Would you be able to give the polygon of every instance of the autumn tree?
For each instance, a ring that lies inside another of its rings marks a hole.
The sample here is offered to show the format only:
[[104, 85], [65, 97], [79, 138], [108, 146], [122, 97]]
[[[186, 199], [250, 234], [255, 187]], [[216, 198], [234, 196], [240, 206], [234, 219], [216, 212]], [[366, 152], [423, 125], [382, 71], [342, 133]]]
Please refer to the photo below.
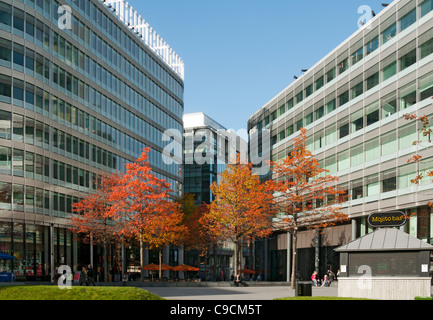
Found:
[[241, 251], [242, 241], [250, 241], [270, 235], [272, 231], [272, 219], [274, 215], [272, 190], [269, 187], [268, 183], [263, 184], [257, 175], [252, 174], [252, 164], [242, 164], [238, 155], [237, 163], [228, 165], [226, 170], [220, 176], [220, 182], [211, 184], [211, 189], [215, 196], [215, 200], [211, 203], [209, 213], [204, 216], [202, 220], [209, 232], [222, 241], [231, 240], [235, 246], [235, 274], [238, 274], [241, 268]]
[[320, 168], [318, 161], [306, 147], [306, 129], [301, 129], [300, 135], [294, 139], [293, 151], [287, 157], [276, 162], [271, 162], [273, 174], [273, 189], [275, 193], [275, 205], [282, 218], [275, 225], [278, 229], [287, 231], [291, 234], [293, 249], [291, 284], [293, 290], [295, 285], [297, 239], [300, 228], [322, 228], [335, 225], [342, 221], [348, 220], [348, 216], [340, 212], [340, 208], [337, 204], [345, 199], [344, 191], [338, 191], [335, 186], [339, 178], [327, 174], [327, 170]]
[[182, 224], [183, 215], [180, 210], [179, 204], [171, 199], [172, 191], [169, 184], [162, 179], [157, 178], [148, 162], [148, 154], [151, 148], [145, 148], [139, 158], [134, 162], [126, 165], [126, 171], [110, 198], [115, 203], [112, 207], [113, 214], [123, 226], [121, 234], [134, 237], [140, 242], [140, 256], [141, 278], [143, 280], [144, 252], [145, 244], [151, 249], [159, 250], [159, 277], [162, 278], [162, 248], [168, 245], [176, 245], [182, 240], [186, 233], [186, 229]]
[[196, 250], [199, 252], [200, 256], [204, 258], [205, 266], [205, 274], [207, 274], [208, 259], [213, 250], [218, 247], [218, 239], [209, 230], [206, 226], [207, 222], [205, 217], [209, 212], [210, 205], [203, 203], [198, 206], [195, 203], [194, 196], [191, 194], [185, 194], [178, 200], [181, 205], [181, 210], [184, 215], [184, 219], [183, 223], [188, 231], [188, 235], [184, 240], [183, 244], [186, 250]]
[[74, 214], [71, 220], [70, 228], [74, 233], [81, 234], [89, 241], [91, 237], [93, 242], [102, 246], [103, 250], [104, 281], [108, 281], [107, 247], [111, 244], [118, 243], [120, 230], [119, 225], [116, 223], [111, 211], [112, 202], [109, 200], [110, 194], [121, 178], [120, 174], [115, 173], [103, 175], [97, 182], [98, 186], [96, 191], [79, 202], [72, 205]]

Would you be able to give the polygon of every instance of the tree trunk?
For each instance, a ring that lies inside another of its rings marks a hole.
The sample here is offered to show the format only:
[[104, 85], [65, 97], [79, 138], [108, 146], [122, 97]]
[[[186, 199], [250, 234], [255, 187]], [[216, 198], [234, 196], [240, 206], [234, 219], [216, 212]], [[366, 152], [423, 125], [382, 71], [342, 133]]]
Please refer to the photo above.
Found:
[[292, 238], [292, 265], [291, 284], [291, 289], [295, 289], [296, 281], [296, 260], [297, 242], [297, 232], [296, 229], [293, 233]]
[[162, 277], [162, 248], [160, 248], [159, 251], [159, 278], [161, 281]]
[[108, 266], [107, 247], [107, 243], [108, 242], [104, 241], [103, 249], [104, 265], [104, 282], [108, 282]]
[[140, 281], [143, 282], [144, 282], [144, 269], [143, 271], [144, 263], [144, 246], [141, 232], [140, 235], [140, 269]]

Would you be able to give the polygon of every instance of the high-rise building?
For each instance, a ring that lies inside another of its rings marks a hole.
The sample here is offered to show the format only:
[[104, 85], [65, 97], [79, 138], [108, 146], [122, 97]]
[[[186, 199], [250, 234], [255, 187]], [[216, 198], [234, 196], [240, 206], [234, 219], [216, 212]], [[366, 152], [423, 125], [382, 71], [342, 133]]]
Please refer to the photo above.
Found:
[[[0, 251], [17, 257], [13, 263], [0, 261], [0, 270], [13, 271], [17, 278], [49, 280], [58, 265], [68, 265], [72, 268], [91, 262], [89, 253], [67, 228], [72, 211], [71, 205], [92, 192], [94, 187], [94, 178], [104, 173], [124, 170], [124, 165], [137, 159], [144, 147], [152, 147], [149, 161], [156, 175], [170, 183], [177, 196], [183, 182], [179, 170], [182, 159], [173, 158], [170, 166], [163, 161], [164, 146], [163, 134], [168, 129], [182, 130], [183, 96], [183, 61], [126, 1], [69, 0], [60, 2], [52, 0], [1, 0], [0, 5]], [[182, 138], [174, 142], [182, 149]]]
[[[336, 246], [369, 233], [373, 229], [367, 222], [367, 216], [376, 211], [398, 210], [413, 215], [402, 229], [412, 235], [429, 243], [433, 242], [433, 216], [427, 202], [432, 199], [433, 191], [432, 178], [426, 176], [426, 172], [433, 169], [433, 150], [430, 138], [419, 133], [422, 126], [415, 121], [409, 121], [404, 118], [405, 114], [433, 116], [433, 0], [397, 0], [391, 2], [387, 7], [322, 59], [250, 117], [248, 125], [250, 137], [254, 137], [266, 128], [270, 130], [270, 151], [273, 162], [288, 155], [293, 145], [293, 139], [302, 127], [307, 129], [307, 145], [323, 167], [339, 179], [339, 186], [345, 190], [350, 199], [342, 209], [351, 219], [350, 223], [326, 230], [318, 237], [310, 232], [302, 232], [299, 238], [298, 263], [304, 279], [309, 277], [315, 269], [322, 275], [329, 269], [337, 270], [339, 265], [338, 255], [333, 250]], [[272, 266], [273, 279], [286, 279], [287, 266], [289, 261], [290, 239], [283, 233], [276, 234], [270, 247], [268, 261], [280, 261], [278, 267]], [[420, 163], [408, 163], [409, 159], [418, 152], [424, 157]], [[419, 173], [425, 177], [418, 185], [411, 182]], [[422, 141], [417, 146], [413, 141]], [[314, 247], [320, 247], [319, 253]]]
[[[184, 132], [184, 194], [193, 194], [197, 207], [203, 203], [210, 204], [215, 198], [210, 188], [213, 182], [220, 183], [220, 176], [226, 169], [228, 164], [232, 164], [236, 163], [237, 155], [241, 154], [241, 159], [247, 159], [247, 142], [235, 132], [227, 129], [204, 113], [183, 114]], [[225, 241], [220, 243], [210, 254], [210, 258], [207, 262], [209, 266], [208, 270], [210, 279], [227, 280], [233, 271], [233, 260], [234, 248], [233, 243], [229, 241]], [[199, 253], [195, 251], [186, 252], [185, 258], [187, 264], [196, 265], [204, 265], [199, 260]]]
[[233, 131], [227, 129], [203, 113], [192, 113], [183, 115], [184, 131], [184, 192], [194, 195], [197, 206], [204, 202], [209, 204], [215, 199], [210, 188], [213, 182], [219, 183], [219, 175], [224, 172], [228, 163], [235, 163], [236, 155], [242, 151], [246, 154], [247, 148], [247, 142], [239, 136]]

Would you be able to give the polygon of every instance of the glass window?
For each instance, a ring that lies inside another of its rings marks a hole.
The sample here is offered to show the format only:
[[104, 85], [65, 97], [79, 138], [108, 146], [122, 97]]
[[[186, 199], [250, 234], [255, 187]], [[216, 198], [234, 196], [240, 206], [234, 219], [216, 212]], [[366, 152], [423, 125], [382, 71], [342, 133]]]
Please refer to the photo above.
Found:
[[338, 160], [338, 171], [342, 171], [350, 168], [350, 159], [349, 154], [350, 156], [349, 150], [346, 150], [337, 154], [339, 155], [337, 156]]
[[316, 120], [319, 119], [324, 116], [324, 106], [322, 106], [318, 108], [315, 112], [315, 118]]
[[352, 90], [352, 99], [353, 99], [359, 96], [363, 93], [363, 81], [362, 81], [356, 85], [352, 87], [351, 92]]
[[11, 6], [2, 2], [0, 4], [0, 23], [5, 25], [10, 26], [12, 25], [12, 10]]
[[292, 109], [294, 104], [293, 103], [293, 98], [291, 99], [287, 102], [287, 110], [288, 110]]
[[400, 58], [400, 61], [401, 71], [405, 70], [407, 68], [412, 65], [416, 63], [417, 59], [416, 54], [416, 49], [414, 49]]
[[0, 75], [0, 96], [6, 97], [9, 98], [11, 97], [11, 78], [7, 76], [3, 75]]
[[400, 19], [400, 30], [402, 31], [409, 27], [411, 25], [416, 22], [416, 9], [413, 10]]
[[397, 64], [395, 60], [394, 62], [390, 63], [390, 64], [383, 68], [382, 72], [383, 76], [383, 81], [384, 81], [395, 75], [397, 72]]
[[379, 45], [379, 37], [377, 36], [369, 42], [366, 46], [366, 54], [368, 55], [377, 49], [378, 49]]
[[302, 91], [300, 92], [296, 95], [296, 102], [297, 104], [303, 101], [303, 93]]
[[351, 166], [356, 166], [360, 165], [364, 163], [364, 155], [363, 144], [360, 144], [356, 146], [351, 148], [350, 150], [351, 162]]
[[279, 111], [279, 116], [282, 116], [285, 112], [285, 105], [281, 105], [283, 106], [280, 106]]
[[400, 110], [402, 110], [416, 104], [417, 99], [416, 94], [416, 87], [415, 82], [413, 82], [403, 87], [399, 90], [400, 104]]
[[325, 146], [323, 134], [323, 129], [322, 131], [314, 134], [314, 149], [317, 150], [318, 150], [324, 147]]
[[377, 101], [373, 103], [366, 107], [366, 126], [368, 126], [377, 122], [380, 120], [380, 115], [379, 108], [380, 106], [379, 101]]
[[306, 87], [305, 92], [305, 97], [309, 97], [312, 93], [313, 95], [314, 89], [313, 84], [310, 84], [310, 85]]
[[405, 166], [399, 167], [398, 172], [399, 170], [398, 184], [398, 188], [401, 189], [407, 188], [412, 186], [415, 184], [412, 184], [411, 180], [415, 179], [416, 173], [416, 165], [414, 164], [410, 164]]
[[384, 45], [387, 41], [388, 41], [395, 37], [397, 32], [397, 26], [395, 22], [394, 24], [387, 28], [382, 34], [382, 41]]
[[353, 200], [363, 198], [363, 183], [362, 179], [357, 179], [359, 180], [356, 180], [351, 183], [352, 197]]
[[322, 75], [321, 77], [317, 79], [315, 83], [316, 89], [316, 91], [320, 89], [322, 86], [323, 88], [324, 82], [324, 78]]
[[375, 138], [366, 142], [365, 147], [365, 161], [367, 162], [374, 161], [379, 159], [381, 154], [380, 152], [379, 137], [378, 137], [376, 138]]
[[382, 120], [383, 119], [392, 115], [396, 113], [397, 111], [397, 104], [396, 93], [391, 93], [381, 99], [382, 116]]
[[343, 93], [338, 97], [339, 99], [339, 106], [342, 106], [348, 102], [349, 102], [349, 91], [347, 91]]
[[332, 124], [334, 125], [331, 125], [325, 129], [326, 139], [326, 145], [328, 145], [334, 143], [336, 140], [337, 142], [337, 131], [336, 124]]
[[12, 161], [11, 148], [5, 147], [0, 147], [0, 173], [3, 174], [11, 174], [11, 167]]
[[433, 38], [423, 43], [420, 47], [420, 58], [423, 59], [433, 53]]
[[399, 150], [404, 150], [404, 149], [412, 147], [414, 141], [417, 141], [417, 138], [416, 123], [412, 123], [399, 128]]
[[386, 171], [381, 174], [382, 186], [382, 192], [388, 192], [396, 190], [397, 186], [396, 170], [395, 169], [391, 169]]
[[380, 193], [380, 189], [379, 176], [378, 174], [376, 174], [366, 177], [366, 196], [370, 196], [377, 195]]
[[18, 176], [24, 176], [24, 152], [23, 150], [13, 149], [13, 158], [12, 162], [13, 166], [13, 175]]
[[361, 109], [351, 114], [352, 132], [355, 132], [359, 130], [363, 129], [364, 125], [364, 121], [363, 108], [361, 108]]
[[303, 129], [303, 119], [299, 119], [296, 123], [296, 129], [297, 131], [301, 130], [302, 127]]
[[11, 139], [11, 127], [12, 117], [10, 112], [0, 110], [0, 138], [7, 139]]
[[331, 82], [336, 76], [336, 69], [335, 67], [333, 68], [327, 72], [326, 76], [327, 78], [327, 83]]
[[421, 17], [425, 16], [427, 14], [433, 10], [433, 0], [425, 0], [420, 4], [421, 12]]
[[23, 141], [24, 129], [24, 120], [23, 116], [15, 114], [13, 116], [13, 139], [19, 141]]
[[419, 82], [420, 100], [422, 101], [429, 98], [433, 97], [433, 72], [430, 73], [420, 78]]
[[342, 138], [348, 136], [350, 133], [349, 119], [350, 118], [346, 117], [343, 119], [338, 121], [339, 133], [339, 138]]
[[307, 115], [305, 119], [306, 123], [306, 127], [307, 126], [313, 122], [313, 113], [311, 113]]
[[328, 173], [331, 174], [335, 174], [337, 172], [337, 168], [336, 155], [329, 157], [325, 160], [325, 169], [329, 171]]
[[328, 114], [336, 109], [336, 99], [334, 99], [330, 101], [327, 104], [327, 114]]
[[352, 54], [352, 65], [354, 65], [358, 62], [363, 59], [363, 47], [361, 47]]
[[339, 73], [340, 74], [341, 74], [346, 71], [349, 67], [349, 61], [347, 57], [346, 59], [345, 59], [339, 63], [338, 67]]
[[373, 88], [378, 85], [380, 81], [379, 78], [379, 72], [376, 72], [376, 73], [372, 75], [366, 79], [366, 89], [367, 91]]
[[12, 45], [10, 41], [3, 39], [0, 38], [0, 59], [6, 61], [11, 62], [12, 60], [12, 54], [11, 56], [12, 50]]
[[13, 27], [18, 30], [24, 32], [24, 13], [23, 11], [16, 8], [14, 8], [14, 12]]

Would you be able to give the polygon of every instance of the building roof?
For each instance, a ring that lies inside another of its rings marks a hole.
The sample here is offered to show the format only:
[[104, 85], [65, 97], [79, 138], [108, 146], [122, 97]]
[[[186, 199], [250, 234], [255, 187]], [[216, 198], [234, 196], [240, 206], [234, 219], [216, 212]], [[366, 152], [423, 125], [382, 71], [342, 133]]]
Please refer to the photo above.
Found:
[[390, 228], [381, 228], [374, 232], [368, 234], [345, 245], [339, 247], [334, 251], [339, 252], [375, 251], [420, 251], [429, 250], [433, 251], [433, 246], [410, 235], [398, 229]]

